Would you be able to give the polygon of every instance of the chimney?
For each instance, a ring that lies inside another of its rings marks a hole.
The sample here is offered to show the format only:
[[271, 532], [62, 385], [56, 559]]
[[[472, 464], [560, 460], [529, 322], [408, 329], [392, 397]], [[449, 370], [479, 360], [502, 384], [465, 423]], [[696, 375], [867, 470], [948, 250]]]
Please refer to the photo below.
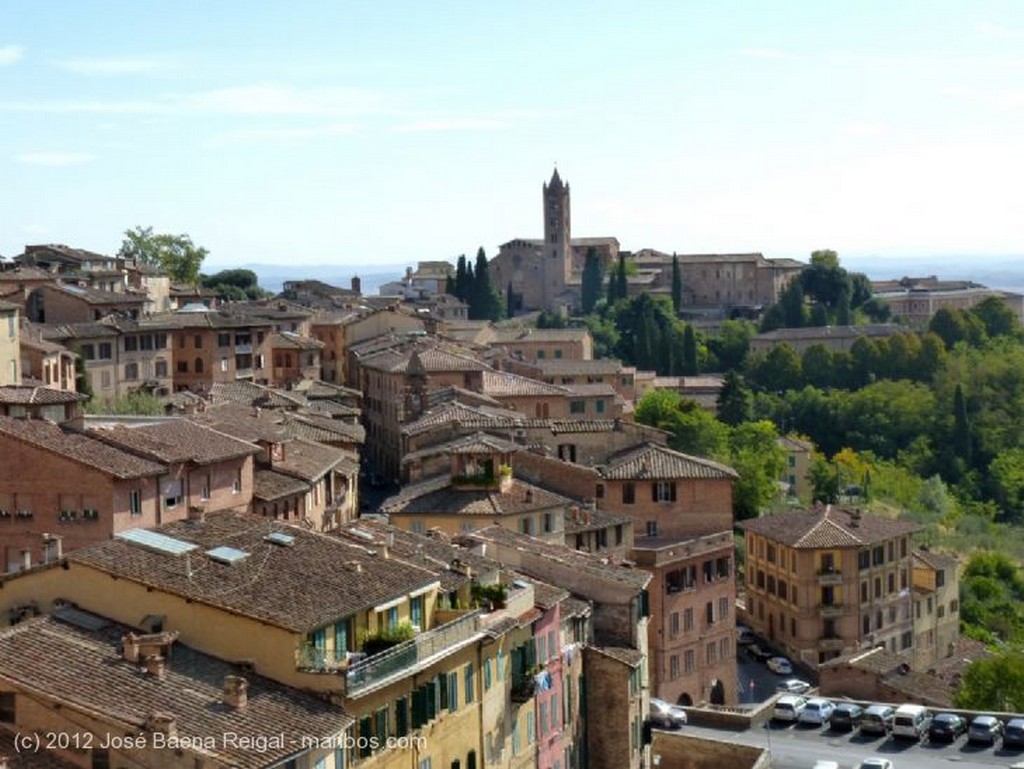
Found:
[[147, 656], [144, 663], [147, 673], [162, 681], [166, 676], [166, 659], [160, 655]]
[[146, 719], [146, 729], [152, 733], [158, 733], [172, 738], [177, 736], [177, 726], [175, 714], [164, 711], [153, 711]]
[[533, 502], [533, 492], [532, 488], [527, 488], [525, 491], [525, 501], [531, 503]]
[[357, 276], [353, 276], [351, 279], [351, 291], [357, 294], [361, 294], [361, 279]]
[[247, 703], [247, 694], [248, 682], [244, 677], [232, 675], [228, 675], [224, 677], [223, 699], [226, 704], [235, 709], [241, 709], [245, 707]]
[[125, 660], [132, 663], [138, 663], [139, 659], [139, 646], [138, 638], [134, 633], [130, 633], [122, 637], [122, 655]]

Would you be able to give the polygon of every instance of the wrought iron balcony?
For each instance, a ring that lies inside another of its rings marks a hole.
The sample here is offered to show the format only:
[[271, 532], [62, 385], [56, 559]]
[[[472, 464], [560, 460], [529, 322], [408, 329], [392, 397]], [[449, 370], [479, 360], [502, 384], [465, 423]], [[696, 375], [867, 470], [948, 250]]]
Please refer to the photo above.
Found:
[[818, 583], [821, 585], [838, 585], [843, 583], [842, 573], [839, 570], [826, 570], [818, 572]]

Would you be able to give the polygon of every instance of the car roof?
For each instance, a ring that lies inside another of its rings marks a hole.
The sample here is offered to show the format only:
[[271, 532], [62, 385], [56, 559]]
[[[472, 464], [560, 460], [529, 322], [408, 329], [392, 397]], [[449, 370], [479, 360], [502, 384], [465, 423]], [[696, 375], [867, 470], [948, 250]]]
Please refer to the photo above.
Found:
[[940, 720], [961, 719], [962, 717], [958, 714], [946, 712], [940, 712], [934, 716], [934, 720]]
[[996, 717], [991, 715], [978, 715], [972, 722], [972, 724], [978, 723], [983, 724], [990, 724], [999, 720]]
[[793, 704], [799, 701], [807, 702], [807, 698], [802, 695], [792, 694], [787, 694], [779, 697], [775, 704]]
[[1015, 717], [1007, 721], [1007, 725], [1019, 726], [1024, 727], [1024, 718], [1019, 717]]
[[836, 709], [851, 710], [863, 710], [864, 708], [860, 705], [856, 703], [845, 702], [836, 703]]
[[808, 699], [808, 704], [813, 703], [817, 705], [826, 704], [833, 704], [829, 699], [822, 697], [816, 697]]
[[894, 712], [894, 710], [891, 706], [887, 705], [877, 704], [873, 704], [866, 709], [866, 713], [878, 714], [892, 712]]

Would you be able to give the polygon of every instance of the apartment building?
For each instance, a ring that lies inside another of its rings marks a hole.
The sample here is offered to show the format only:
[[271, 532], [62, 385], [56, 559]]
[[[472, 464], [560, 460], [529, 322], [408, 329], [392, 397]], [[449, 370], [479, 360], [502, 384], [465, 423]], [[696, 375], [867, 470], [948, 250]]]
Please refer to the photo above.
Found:
[[47, 387], [68, 392], [76, 392], [76, 372], [74, 355], [61, 345], [24, 333], [21, 338], [20, 345], [22, 379], [40, 383]]
[[810, 477], [811, 462], [815, 447], [812, 442], [792, 435], [780, 437], [777, 442], [786, 454], [786, 465], [779, 480], [786, 490], [788, 494], [806, 502], [810, 502], [812, 493]]
[[141, 316], [148, 300], [146, 295], [140, 292], [110, 291], [68, 283], [46, 283], [35, 289], [28, 301], [27, 314], [32, 321], [40, 323], [61, 324], [95, 321], [112, 314], [127, 318], [137, 318]]
[[503, 351], [509, 358], [527, 362], [535, 362], [547, 360], [591, 360], [593, 356], [593, 338], [586, 328], [541, 329], [529, 327], [513, 328], [495, 328], [489, 346]]
[[47, 386], [27, 385], [0, 385], [0, 416], [34, 419], [46, 419], [58, 424], [66, 422], [78, 416], [85, 397], [76, 392], [56, 389]]
[[268, 384], [283, 387], [288, 387], [301, 380], [319, 378], [321, 374], [321, 355], [324, 344], [315, 338], [302, 336], [292, 332], [280, 332], [269, 335], [266, 340], [265, 345], [271, 364]]
[[549, 384], [567, 386], [573, 385], [594, 384], [610, 385], [624, 401], [632, 403], [636, 397], [634, 374], [636, 370], [632, 367], [623, 366], [622, 362], [614, 359], [597, 359], [579, 360], [544, 358], [530, 362], [520, 361], [514, 358], [509, 358], [498, 363], [499, 369], [541, 380]]
[[22, 376], [20, 341], [20, 328], [19, 309], [17, 305], [7, 302], [0, 301], [0, 385], [20, 385]]
[[951, 655], [960, 639], [959, 582], [959, 562], [955, 556], [915, 548], [912, 553], [912, 575], [914, 642], [913, 670], [929, 670]]
[[1003, 300], [1017, 317], [1024, 322], [1024, 294], [993, 289], [969, 280], [942, 280], [933, 276], [907, 277], [895, 280], [871, 281], [876, 297], [885, 301], [892, 313], [893, 317], [917, 327], [925, 327], [939, 309], [956, 310], [968, 310], [986, 299], [994, 297]]
[[342, 312], [326, 313], [315, 316], [311, 321], [311, 335], [324, 344], [321, 357], [322, 373], [319, 377], [330, 383], [345, 384], [354, 387], [359, 383], [349, 372], [349, 347], [385, 334], [414, 335], [426, 333], [423, 320], [412, 315], [398, 310], [387, 309], [367, 310], [363, 309]]
[[739, 522], [746, 536], [745, 586], [747, 595], [746, 620], [751, 627], [804, 663], [815, 665], [862, 648], [883, 644], [891, 653], [912, 657], [914, 642], [911, 535], [920, 528], [917, 524], [830, 506], [784, 513]]

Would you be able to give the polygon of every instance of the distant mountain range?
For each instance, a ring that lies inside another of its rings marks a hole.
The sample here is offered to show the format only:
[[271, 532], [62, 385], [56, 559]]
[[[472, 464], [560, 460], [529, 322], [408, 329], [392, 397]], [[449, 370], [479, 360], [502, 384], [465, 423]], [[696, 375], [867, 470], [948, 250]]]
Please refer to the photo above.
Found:
[[[865, 273], [872, 279], [896, 279], [906, 276], [918, 276], [935, 275], [941, 278], [970, 280], [995, 288], [1024, 293], [1024, 255], [983, 255], [961, 254], [894, 256], [871, 254], [840, 254], [841, 262], [847, 269]], [[279, 293], [284, 280], [316, 279], [340, 287], [349, 288], [352, 276], [360, 276], [363, 295], [377, 294], [380, 285], [399, 278], [409, 265], [405, 263], [363, 264], [352, 265], [338, 264], [273, 264], [251, 263], [236, 266], [258, 273], [260, 287]], [[809, 257], [803, 255], [794, 257], [803, 261]], [[208, 271], [226, 268], [209, 266]]]

